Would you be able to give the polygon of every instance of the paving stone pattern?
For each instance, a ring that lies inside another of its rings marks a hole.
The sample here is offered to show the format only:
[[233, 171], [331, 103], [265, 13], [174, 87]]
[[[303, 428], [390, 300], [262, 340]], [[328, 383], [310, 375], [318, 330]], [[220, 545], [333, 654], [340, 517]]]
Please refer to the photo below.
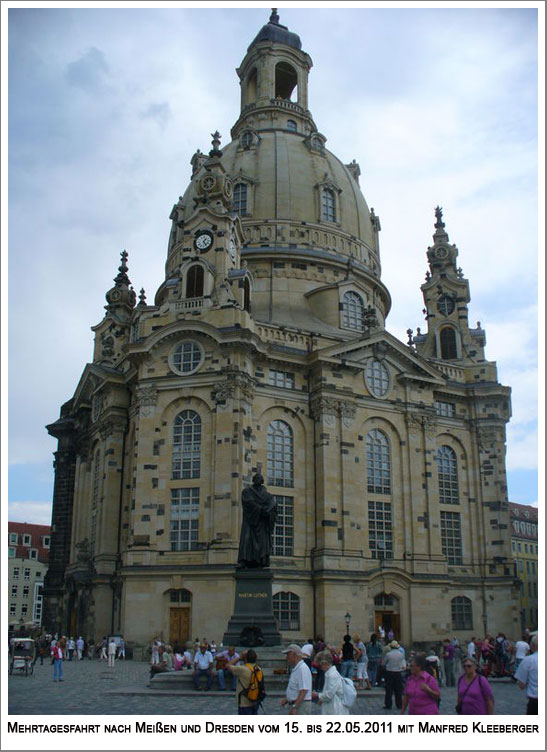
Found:
[[[211, 692], [184, 691], [177, 694], [148, 689], [148, 663], [136, 661], [120, 661], [110, 670], [104, 662], [87, 660], [64, 662], [64, 682], [53, 683], [53, 667], [47, 659], [42, 666], [38, 660], [32, 676], [13, 675], [8, 678], [8, 711], [10, 715], [230, 715], [237, 714], [235, 692], [216, 692], [216, 680]], [[511, 680], [492, 680], [491, 685], [495, 699], [495, 713], [518, 715], [526, 713], [526, 696]], [[383, 710], [384, 691], [377, 687], [371, 691], [360, 692], [351, 715], [399, 715], [398, 710]], [[441, 688], [441, 714], [455, 715], [456, 688]], [[286, 714], [279, 704], [282, 693], [267, 698], [264, 707], [268, 715]], [[312, 714], [320, 714], [320, 707], [313, 703]]]

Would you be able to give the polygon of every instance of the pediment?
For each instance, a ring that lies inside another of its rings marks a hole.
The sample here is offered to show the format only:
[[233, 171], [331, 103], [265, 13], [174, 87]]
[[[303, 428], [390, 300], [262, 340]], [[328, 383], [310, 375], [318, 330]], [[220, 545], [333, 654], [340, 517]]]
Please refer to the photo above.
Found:
[[396, 372], [399, 380], [407, 379], [425, 381], [431, 384], [444, 385], [446, 380], [443, 375], [423, 358], [386, 331], [382, 331], [375, 334], [325, 348], [315, 354], [317, 360], [331, 362], [361, 369], [365, 368], [367, 362], [372, 358], [389, 362]]
[[125, 377], [117, 371], [97, 364], [87, 364], [85, 367], [74, 394], [74, 407], [78, 407], [91, 404], [92, 398], [99, 388], [106, 382], [125, 383]]

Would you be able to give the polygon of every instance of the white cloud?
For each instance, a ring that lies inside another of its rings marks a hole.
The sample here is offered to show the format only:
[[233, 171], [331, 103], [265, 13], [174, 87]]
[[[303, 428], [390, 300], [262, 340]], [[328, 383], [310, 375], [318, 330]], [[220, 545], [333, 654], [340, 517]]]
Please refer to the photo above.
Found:
[[538, 436], [537, 427], [533, 425], [521, 426], [509, 424], [507, 431], [507, 445], [510, 449], [507, 453], [507, 470], [511, 471], [520, 470], [537, 470], [538, 464]]
[[51, 501], [10, 501], [8, 504], [8, 518], [10, 522], [29, 522], [27, 523], [51, 525], [51, 513], [52, 505]]

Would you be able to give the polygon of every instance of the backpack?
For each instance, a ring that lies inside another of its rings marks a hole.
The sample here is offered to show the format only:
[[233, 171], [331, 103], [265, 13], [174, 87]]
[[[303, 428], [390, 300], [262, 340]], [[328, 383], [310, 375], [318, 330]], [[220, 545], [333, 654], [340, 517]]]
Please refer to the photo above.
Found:
[[353, 681], [350, 679], [345, 677], [341, 677], [342, 682], [343, 696], [342, 701], [344, 706], [349, 708], [353, 705], [355, 701], [357, 696], [357, 692], [354, 685]]
[[242, 694], [250, 701], [258, 705], [262, 703], [266, 696], [263, 673], [260, 667], [252, 664], [244, 664], [251, 670], [251, 677], [248, 687], [240, 692], [240, 698]]

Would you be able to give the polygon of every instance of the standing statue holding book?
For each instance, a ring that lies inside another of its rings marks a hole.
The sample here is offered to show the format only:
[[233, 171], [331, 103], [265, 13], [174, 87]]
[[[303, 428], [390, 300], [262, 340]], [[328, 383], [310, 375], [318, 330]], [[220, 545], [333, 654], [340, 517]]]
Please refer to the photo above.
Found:
[[259, 472], [253, 476], [252, 485], [243, 489], [241, 498], [242, 500], [243, 514], [238, 557], [238, 568], [265, 568], [269, 567], [272, 548], [273, 533], [277, 517], [277, 504], [273, 496], [265, 489], [263, 476]]

